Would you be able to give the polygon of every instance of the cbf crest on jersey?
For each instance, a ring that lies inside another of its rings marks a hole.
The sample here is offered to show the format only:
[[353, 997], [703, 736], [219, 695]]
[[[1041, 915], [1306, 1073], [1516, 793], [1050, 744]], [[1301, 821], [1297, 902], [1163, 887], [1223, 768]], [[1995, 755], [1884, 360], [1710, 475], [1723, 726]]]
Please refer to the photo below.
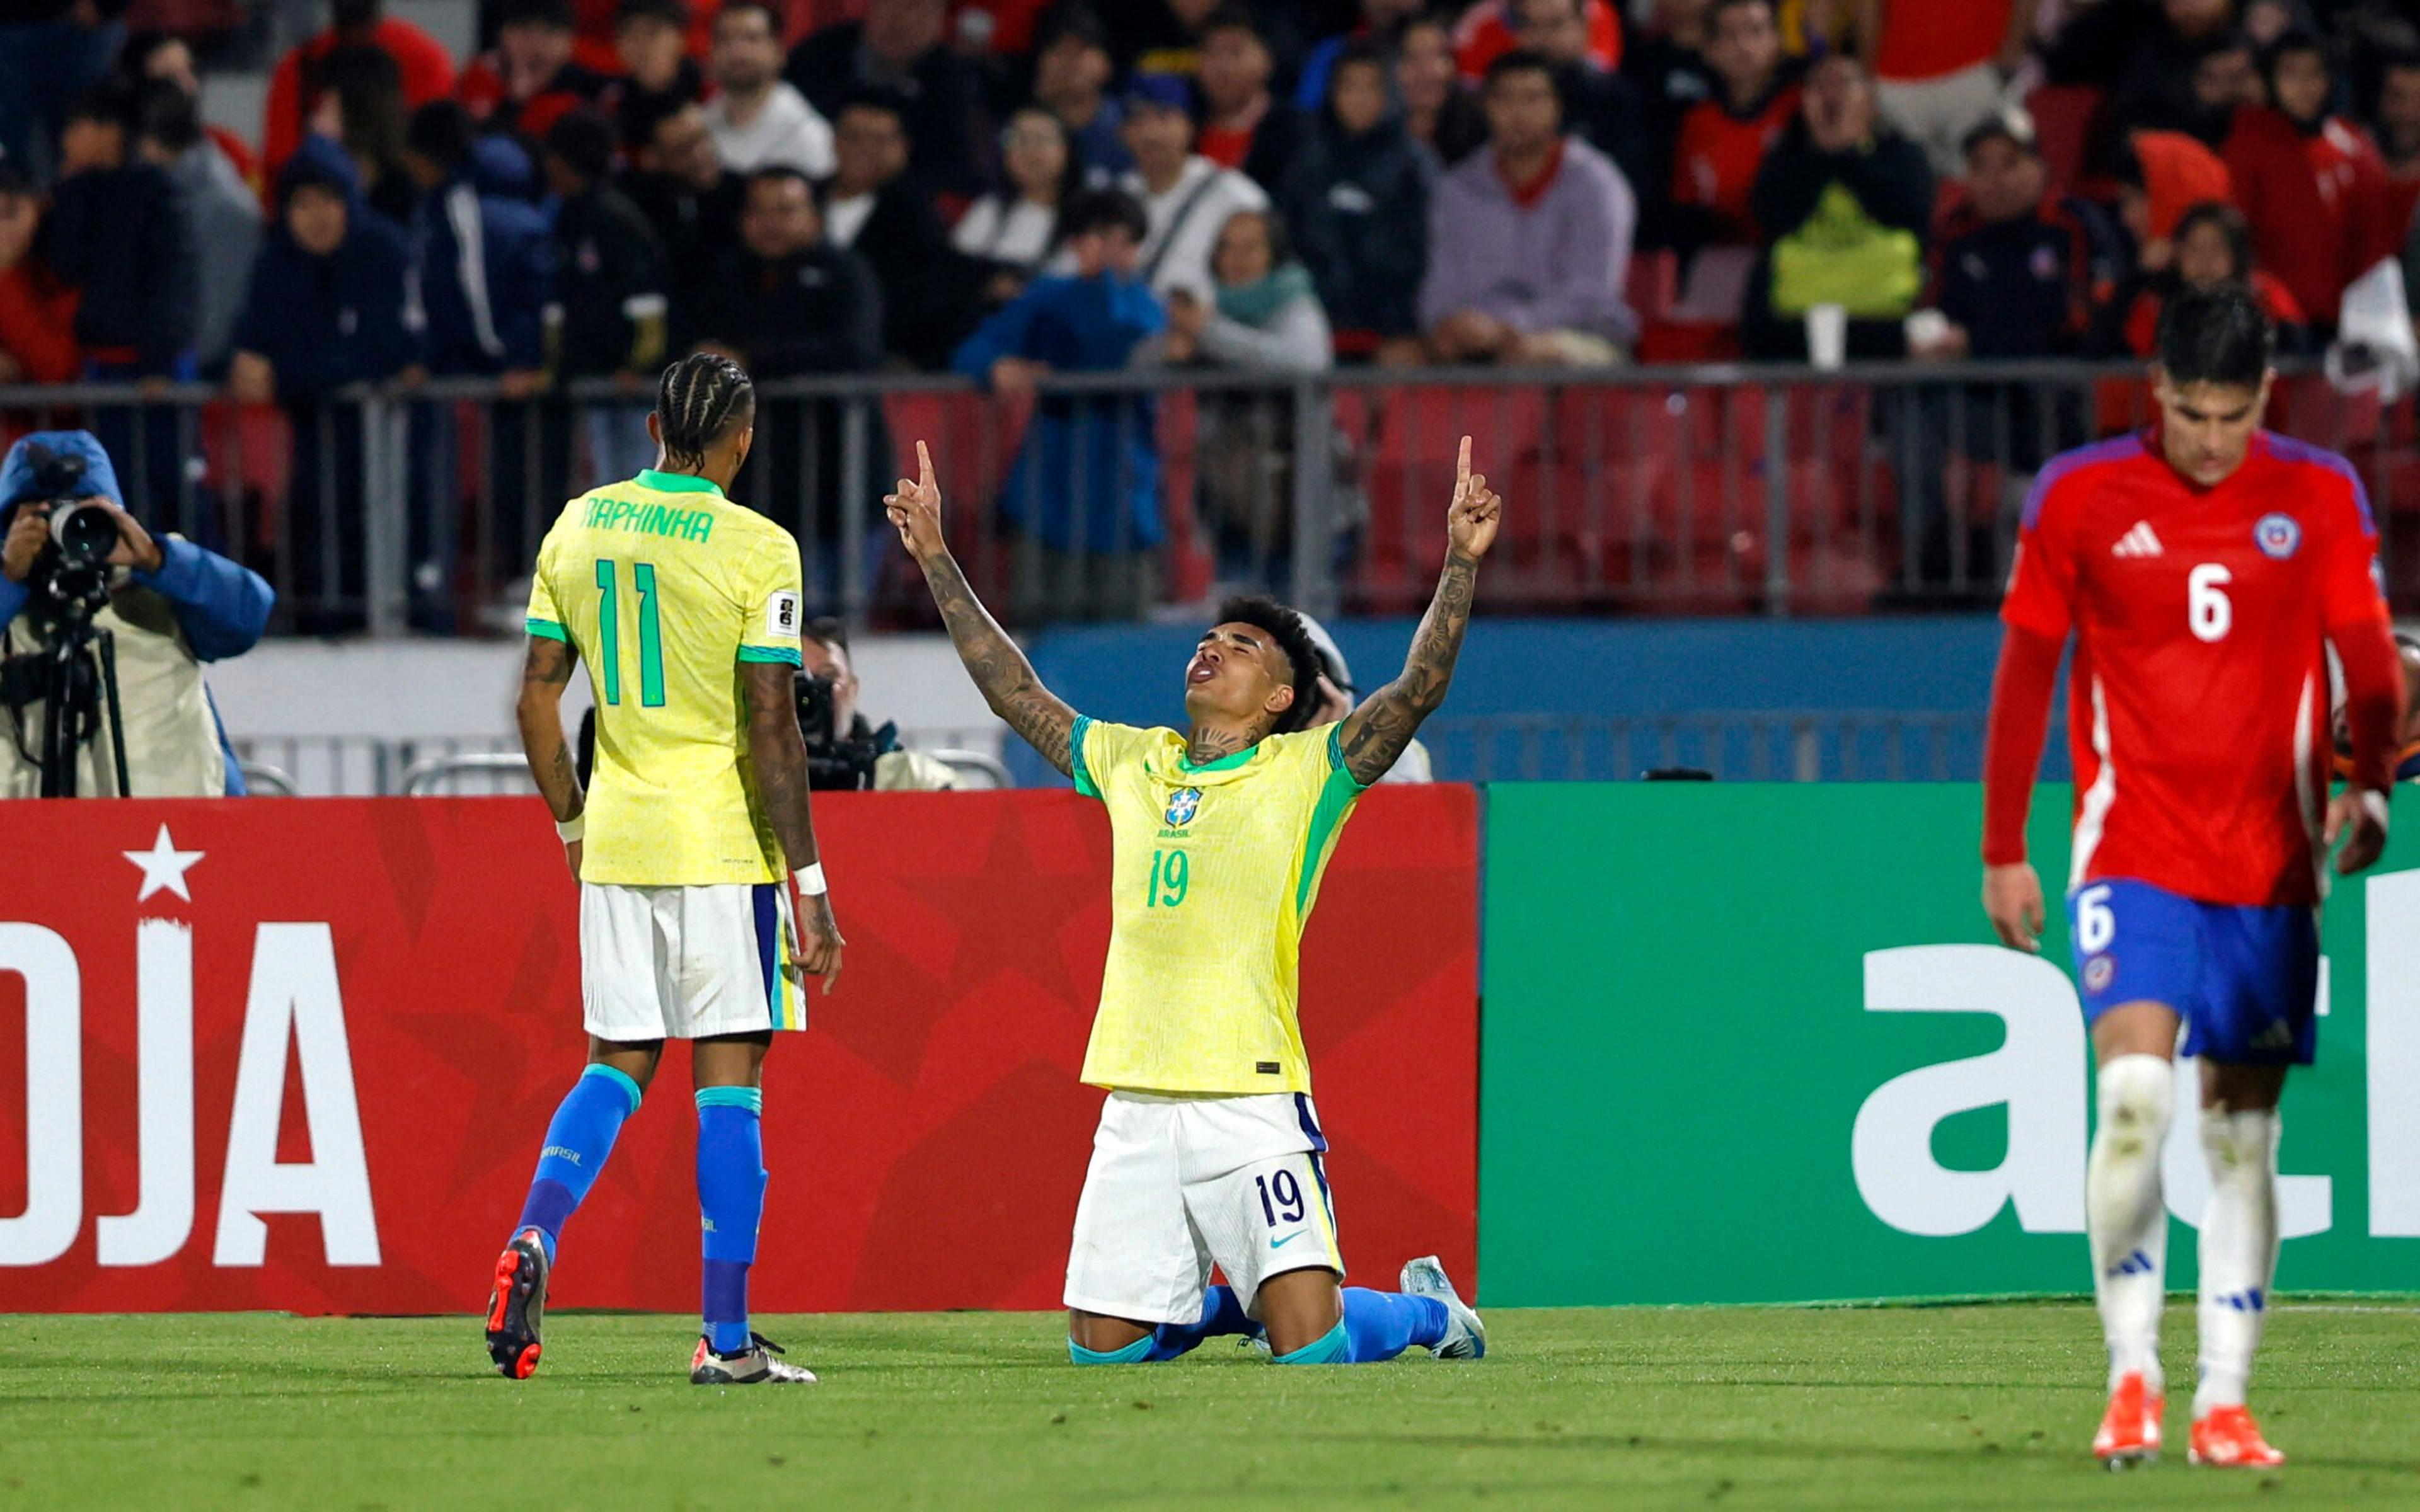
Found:
[[2299, 523], [2289, 516], [2280, 513], [2272, 513], [2261, 517], [2255, 526], [2256, 543], [2265, 555], [2273, 560], [2283, 561], [2291, 557], [2299, 548], [2302, 532]]
[[1177, 790], [1171, 794], [1165, 813], [1165, 821], [1171, 827], [1181, 827], [1188, 824], [1198, 811], [1202, 795], [1202, 789], [1191, 787]]

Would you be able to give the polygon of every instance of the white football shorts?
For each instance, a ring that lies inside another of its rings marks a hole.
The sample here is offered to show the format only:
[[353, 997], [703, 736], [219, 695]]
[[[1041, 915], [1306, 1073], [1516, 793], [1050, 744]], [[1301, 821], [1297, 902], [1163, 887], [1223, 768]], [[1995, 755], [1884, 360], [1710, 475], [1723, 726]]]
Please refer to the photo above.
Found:
[[785, 969], [793, 966], [791, 902], [787, 886], [776, 884], [652, 887], [582, 883], [580, 926], [584, 1024], [587, 1033], [619, 1042], [706, 1037], [806, 1026], [804, 993]]
[[1145, 1323], [1198, 1321], [1214, 1262], [1253, 1317], [1262, 1282], [1286, 1272], [1314, 1267], [1344, 1272], [1322, 1157], [1326, 1149], [1310, 1097], [1295, 1093], [1184, 1098], [1114, 1090], [1105, 1103], [1075, 1224], [1064, 1301], [1073, 1309]]

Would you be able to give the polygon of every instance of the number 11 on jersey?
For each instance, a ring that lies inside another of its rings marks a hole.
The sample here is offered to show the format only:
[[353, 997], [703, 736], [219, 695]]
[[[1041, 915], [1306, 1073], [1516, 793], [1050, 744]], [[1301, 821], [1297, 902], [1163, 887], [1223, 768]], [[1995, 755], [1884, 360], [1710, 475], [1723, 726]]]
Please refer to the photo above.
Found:
[[[631, 576], [639, 600], [639, 619], [641, 704], [645, 707], [663, 707], [665, 702], [659, 602], [654, 564], [646, 563], [634, 563]], [[599, 621], [600, 701], [612, 706], [621, 703], [620, 627], [616, 562], [600, 558], [596, 564], [596, 582], [600, 594]]]

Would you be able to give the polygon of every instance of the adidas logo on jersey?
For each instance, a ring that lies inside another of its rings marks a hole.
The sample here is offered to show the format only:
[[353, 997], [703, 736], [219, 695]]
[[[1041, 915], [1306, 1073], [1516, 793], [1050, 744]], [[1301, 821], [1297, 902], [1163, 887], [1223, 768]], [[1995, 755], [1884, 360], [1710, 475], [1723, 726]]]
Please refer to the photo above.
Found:
[[2164, 551], [2162, 544], [2148, 521], [2139, 521], [2113, 547], [2113, 555], [2119, 558], [2147, 559], [2160, 557]]

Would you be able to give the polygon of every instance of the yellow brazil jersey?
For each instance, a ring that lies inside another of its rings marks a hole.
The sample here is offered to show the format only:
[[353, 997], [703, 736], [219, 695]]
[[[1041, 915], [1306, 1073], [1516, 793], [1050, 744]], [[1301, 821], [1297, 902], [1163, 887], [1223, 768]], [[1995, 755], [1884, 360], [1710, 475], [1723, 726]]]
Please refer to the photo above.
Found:
[[1266, 739], [1249, 749], [1199, 767], [1187, 762], [1186, 738], [1171, 729], [1144, 730], [1078, 718], [1071, 746], [1078, 790], [1105, 803], [1113, 831], [1113, 922], [1103, 987], [1082, 1074], [1087, 1083], [1121, 1089], [1198, 1095], [1309, 1091], [1311, 1079], [1297, 1019], [1299, 940], [1328, 857], [1361, 789], [1342, 764], [1336, 724]]
[[709, 479], [648, 470], [630, 482], [602, 486], [568, 503], [540, 548], [528, 614], [529, 634], [569, 641], [586, 665], [597, 707], [595, 767], [588, 792], [583, 881], [653, 887], [768, 883], [785, 875], [780, 846], [754, 795], [748, 761], [739, 663], [800, 664], [801, 576], [798, 545], [783, 528], [726, 498]]

